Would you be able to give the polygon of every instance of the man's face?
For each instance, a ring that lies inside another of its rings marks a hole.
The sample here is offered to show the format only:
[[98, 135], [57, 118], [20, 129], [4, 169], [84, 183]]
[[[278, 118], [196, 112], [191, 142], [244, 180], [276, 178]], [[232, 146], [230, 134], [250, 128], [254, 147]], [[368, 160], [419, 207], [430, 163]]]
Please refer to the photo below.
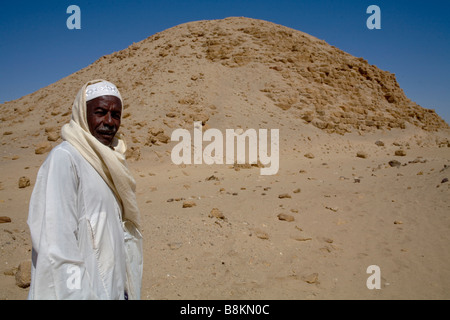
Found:
[[101, 96], [87, 102], [87, 120], [91, 134], [99, 141], [106, 146], [111, 146], [114, 137], [120, 127], [121, 119], [122, 105], [120, 99], [114, 96], [107, 95], [109, 96]]

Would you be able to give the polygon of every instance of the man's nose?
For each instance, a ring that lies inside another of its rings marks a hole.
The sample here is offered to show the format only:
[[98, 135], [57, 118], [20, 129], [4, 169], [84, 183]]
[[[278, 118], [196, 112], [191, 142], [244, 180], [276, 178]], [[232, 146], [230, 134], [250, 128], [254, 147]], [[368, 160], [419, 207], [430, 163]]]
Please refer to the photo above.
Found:
[[104, 124], [107, 125], [113, 126], [114, 125], [113, 118], [111, 112], [109, 112], [105, 115], [104, 120]]

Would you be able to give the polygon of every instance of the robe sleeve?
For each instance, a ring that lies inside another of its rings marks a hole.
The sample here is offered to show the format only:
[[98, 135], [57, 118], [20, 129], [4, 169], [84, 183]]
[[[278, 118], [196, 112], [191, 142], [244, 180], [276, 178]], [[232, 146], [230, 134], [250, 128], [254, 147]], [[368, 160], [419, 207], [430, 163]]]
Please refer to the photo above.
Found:
[[85, 258], [79, 248], [77, 237], [80, 220], [80, 215], [78, 193], [79, 183], [76, 164], [70, 153], [63, 149], [57, 147], [50, 154], [39, 171], [36, 183], [31, 197], [28, 222], [31, 234], [33, 247], [32, 262], [32, 277], [29, 295], [29, 299], [97, 299], [90, 277], [86, 271]]

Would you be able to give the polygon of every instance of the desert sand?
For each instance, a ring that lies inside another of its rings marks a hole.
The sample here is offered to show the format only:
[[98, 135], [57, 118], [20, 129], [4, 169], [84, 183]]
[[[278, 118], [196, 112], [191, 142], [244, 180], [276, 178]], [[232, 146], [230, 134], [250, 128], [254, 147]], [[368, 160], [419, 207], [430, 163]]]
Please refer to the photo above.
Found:
[[[28, 205], [38, 170], [51, 148], [60, 143], [59, 129], [70, 120], [71, 105], [80, 87], [88, 80], [101, 78], [117, 83], [125, 102], [121, 131], [129, 145], [128, 162], [137, 183], [137, 197], [142, 216], [144, 243], [144, 267], [142, 299], [450, 299], [450, 127], [432, 110], [422, 108], [407, 98], [391, 73], [380, 69], [304, 33], [265, 21], [243, 18], [228, 18], [223, 20], [190, 22], [158, 33], [121, 51], [102, 57], [91, 65], [34, 93], [1, 105], [0, 212], [0, 262], [0, 299], [27, 299], [27, 262], [31, 257], [31, 242], [27, 223]], [[193, 121], [201, 121], [204, 129], [279, 129], [279, 169], [276, 175], [261, 175], [260, 166], [221, 164], [173, 164], [170, 152], [177, 143], [170, 140], [171, 134], [177, 127], [193, 131]], [[377, 265], [380, 271], [380, 289], [369, 289], [367, 267]]]

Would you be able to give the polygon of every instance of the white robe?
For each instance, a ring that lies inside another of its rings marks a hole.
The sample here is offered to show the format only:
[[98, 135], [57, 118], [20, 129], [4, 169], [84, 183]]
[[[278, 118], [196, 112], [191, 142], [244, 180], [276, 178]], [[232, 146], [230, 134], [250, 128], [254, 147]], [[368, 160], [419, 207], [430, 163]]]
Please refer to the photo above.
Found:
[[140, 294], [142, 275], [142, 238], [138, 230], [122, 221], [120, 207], [112, 191], [97, 172], [70, 143], [64, 142], [54, 148], [40, 168], [30, 202], [28, 222], [31, 234], [33, 250], [32, 255], [32, 276], [28, 299], [124, 299], [125, 290], [129, 299], [140, 299]]

